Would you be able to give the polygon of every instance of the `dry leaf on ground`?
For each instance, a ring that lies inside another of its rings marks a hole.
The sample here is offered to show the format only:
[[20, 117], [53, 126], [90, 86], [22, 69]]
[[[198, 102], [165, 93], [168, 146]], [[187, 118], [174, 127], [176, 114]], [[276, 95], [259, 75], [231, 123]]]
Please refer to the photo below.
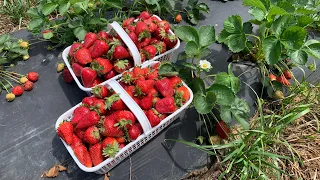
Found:
[[44, 171], [46, 172], [42, 173], [41, 177], [43, 178], [47, 177], [49, 178], [53, 178], [57, 176], [58, 176], [59, 172], [60, 170], [60, 172], [62, 171], [66, 171], [67, 169], [67, 168], [61, 165], [54, 165], [53, 167], [48, 170], [50, 171]]

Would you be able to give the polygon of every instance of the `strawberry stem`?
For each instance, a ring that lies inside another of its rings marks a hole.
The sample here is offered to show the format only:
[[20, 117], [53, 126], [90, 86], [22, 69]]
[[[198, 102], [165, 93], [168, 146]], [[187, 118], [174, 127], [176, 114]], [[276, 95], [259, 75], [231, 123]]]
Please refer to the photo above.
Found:
[[0, 72], [12, 74], [10, 75], [14, 75], [14, 74], [19, 76], [22, 77], [26, 76], [15, 72], [7, 71], [0, 70]]
[[19, 84], [21, 84], [18, 80], [14, 78], [14, 76], [6, 74], [2, 72], [0, 72], [0, 75], [6, 76], [8, 78], [18, 83]]
[[9, 93], [9, 92], [5, 85], [0, 81], [1, 86], [4, 88], [5, 88], [6, 92]]

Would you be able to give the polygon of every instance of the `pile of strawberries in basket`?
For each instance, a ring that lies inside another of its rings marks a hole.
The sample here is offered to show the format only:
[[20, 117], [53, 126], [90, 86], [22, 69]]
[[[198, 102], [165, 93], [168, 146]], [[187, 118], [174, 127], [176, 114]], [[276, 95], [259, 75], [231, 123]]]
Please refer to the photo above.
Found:
[[132, 71], [126, 71], [123, 75], [120, 82], [122, 86], [126, 91], [140, 107], [142, 109], [143, 109], [152, 127], [157, 125], [165, 118], [172, 113], [178, 109], [190, 99], [190, 93], [187, 87], [182, 84], [182, 80], [177, 76], [169, 77], [162, 77], [158, 74], [160, 62], [151, 67], [142, 68], [138, 67], [134, 67]]
[[[123, 41], [115, 31], [111, 30], [109, 33], [102, 31], [96, 34], [91, 32], [87, 33], [85, 36], [83, 44], [76, 42], [71, 46], [69, 53], [69, 61], [75, 75], [82, 80], [84, 87], [92, 87], [101, 83], [104, 81], [109, 79], [129, 69], [134, 65], [132, 56], [129, 50]], [[148, 12], [144, 11], [137, 17], [138, 21], [134, 22], [135, 18], [130, 18], [125, 20], [122, 25], [131, 39], [139, 49], [140, 55], [143, 63], [146, 59], [151, 59], [157, 55], [161, 54], [174, 47], [177, 43], [177, 38], [173, 35], [169, 35], [170, 24], [164, 20], [160, 20], [153, 16], [151, 18]], [[65, 82], [72, 82], [73, 79], [68, 69], [65, 69], [63, 73]]]
[[131, 112], [120, 98], [119, 94], [116, 94], [104, 86], [96, 86], [93, 90], [94, 96], [84, 98], [81, 105], [75, 109], [71, 121], [65, 121], [61, 123], [57, 130], [58, 135], [73, 149], [75, 155], [81, 163], [87, 167], [97, 166], [99, 164], [109, 157], [114, 157], [119, 150], [125, 146], [129, 142], [138, 138], [138, 137], [142, 132], [142, 127], [137, 121], [135, 115]]
[[175, 47], [177, 43], [177, 37], [169, 33], [170, 28], [170, 24], [165, 20], [159, 20], [156, 16], [151, 16], [148, 12], [144, 11], [138, 17], [136, 22], [134, 17], [129, 18], [123, 21], [122, 26], [128, 34], [131, 39], [139, 50], [142, 62], [148, 59], [151, 59], [157, 55], [161, 54]]

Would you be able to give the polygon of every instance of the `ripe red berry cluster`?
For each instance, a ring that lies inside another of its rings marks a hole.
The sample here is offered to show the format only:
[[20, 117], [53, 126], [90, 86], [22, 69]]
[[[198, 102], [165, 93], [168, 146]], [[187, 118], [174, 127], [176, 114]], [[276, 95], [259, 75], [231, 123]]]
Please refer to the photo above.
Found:
[[125, 30], [128, 34], [131, 39], [139, 49], [140, 54], [142, 62], [146, 60], [151, 59], [157, 55], [166, 52], [166, 51], [175, 47], [177, 43], [177, 37], [169, 33], [170, 28], [170, 24], [165, 20], [159, 20], [156, 16], [151, 16], [148, 12], [144, 11], [137, 17], [139, 21], [135, 22], [134, 16], [123, 21], [122, 25]]
[[[93, 87], [112, 77], [129, 69], [133, 66], [133, 58], [128, 49], [121, 39], [118, 34], [113, 31], [109, 32], [102, 31], [97, 34], [90, 32], [86, 34], [83, 44], [77, 42], [72, 45], [68, 54], [73, 71], [77, 77], [82, 79], [82, 82], [85, 87]], [[142, 60], [142, 62], [148, 59], [152, 59], [155, 55], [163, 53], [169, 49], [173, 48], [177, 42], [177, 38], [173, 35], [169, 35], [170, 24], [166, 20], [161, 21], [154, 17], [150, 17], [149, 12], [143, 12], [138, 16], [139, 20], [135, 22], [133, 17], [123, 21], [123, 27], [129, 36], [139, 49]], [[73, 81], [73, 79], [68, 69], [64, 69], [63, 74], [64, 80], [69, 83]]]
[[159, 76], [158, 71], [160, 64], [160, 62], [152, 67], [141, 68], [139, 67], [134, 67], [132, 71], [128, 71], [124, 72], [120, 83], [126, 91], [133, 99], [144, 111], [152, 127], [157, 125], [170, 114], [174, 112], [178, 109], [190, 99], [190, 93], [187, 87], [182, 84], [182, 80], [177, 76], [169, 77], [163, 77]]
[[289, 86], [290, 84], [289, 80], [292, 78], [291, 72], [288, 70], [284, 70], [278, 77], [273, 74], [269, 74], [270, 81], [274, 81], [276, 80], [282, 84], [286, 86]]
[[142, 132], [142, 127], [137, 121], [135, 115], [131, 112], [120, 98], [119, 94], [112, 92], [104, 86], [96, 86], [92, 92], [95, 96], [83, 98], [82, 105], [75, 109], [71, 121], [65, 121], [61, 123], [57, 130], [58, 135], [69, 145], [70, 145], [79, 161], [87, 167], [97, 166], [99, 164], [109, 157], [114, 157], [119, 151], [122, 148], [129, 142], [138, 138], [138, 137]]

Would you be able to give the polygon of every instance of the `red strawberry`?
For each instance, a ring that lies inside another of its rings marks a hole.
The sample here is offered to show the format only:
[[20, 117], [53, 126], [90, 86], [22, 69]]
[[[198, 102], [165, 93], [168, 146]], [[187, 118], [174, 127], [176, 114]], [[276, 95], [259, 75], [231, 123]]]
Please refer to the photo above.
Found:
[[165, 20], [163, 20], [159, 22], [158, 25], [159, 27], [164, 29], [167, 34], [170, 29], [170, 24]]
[[128, 35], [134, 43], [136, 46], [138, 43], [138, 37], [135, 33], [131, 31], [131, 32], [128, 33]]
[[157, 52], [157, 48], [153, 45], [149, 45], [143, 48], [143, 50], [144, 50], [146, 54], [148, 59], [150, 59], [154, 58]]
[[183, 99], [182, 100], [181, 106], [190, 99], [190, 93], [186, 86], [182, 86], [178, 88], [177, 88], [175, 93], [176, 93], [177, 96]]
[[158, 27], [154, 22], [152, 22], [151, 18], [144, 20], [145, 24], [146, 23], [150, 30], [150, 32], [154, 32]]
[[147, 57], [145, 53], [146, 52], [141, 52], [140, 50], [141, 62], [144, 62], [145, 61]]
[[91, 57], [93, 58], [97, 58], [108, 52], [109, 48], [108, 44], [105, 41], [101, 40], [96, 40], [93, 45], [93, 48], [91, 52]]
[[158, 70], [154, 70], [149, 74], [147, 75], [147, 79], [153, 79], [154, 80], [158, 78]]
[[119, 60], [115, 62], [114, 65], [114, 70], [119, 73], [121, 73], [128, 69], [129, 69], [130, 65], [129, 66], [129, 61], [127, 60]]
[[160, 80], [156, 81], [155, 85], [155, 89], [159, 92], [160, 92], [161, 95], [165, 97], [172, 97], [174, 93], [174, 90], [171, 85], [170, 80], [166, 77]]
[[132, 17], [130, 18], [129, 18], [123, 21], [123, 22], [122, 26], [125, 27], [129, 26], [130, 25], [134, 22], [134, 18]]
[[164, 38], [164, 42], [167, 46], [170, 50], [171, 49], [175, 47], [177, 43], [177, 37], [174, 35], [169, 35]]
[[126, 48], [123, 46], [119, 45], [115, 47], [113, 54], [113, 59], [116, 60], [122, 59], [126, 59], [130, 58], [130, 55]]
[[73, 43], [68, 54], [71, 58], [73, 58], [76, 51], [82, 47], [82, 44], [77, 42], [75, 43]]
[[110, 71], [103, 76], [104, 79], [107, 80], [113, 78], [115, 76], [116, 76], [117, 73], [113, 70]]
[[157, 63], [151, 68], [156, 69], [158, 70], [161, 64], [159, 61], [158, 63]]
[[12, 88], [12, 93], [16, 96], [21, 96], [23, 94], [24, 90], [22, 86], [16, 86]]
[[121, 99], [119, 95], [120, 94], [113, 94], [113, 95], [107, 98], [105, 104], [105, 109], [114, 110], [125, 110], [127, 108], [123, 101]]
[[92, 85], [94, 81], [97, 77], [97, 72], [91, 69], [91, 68], [85, 67], [87, 68], [83, 68], [83, 70], [81, 72], [81, 78], [84, 86], [87, 87], [92, 87]]
[[178, 23], [180, 23], [182, 19], [182, 18], [181, 14], [177, 14], [175, 18], [175, 21]]
[[105, 119], [103, 125], [100, 129], [102, 135], [109, 137], [120, 137], [124, 136], [124, 132], [118, 127], [114, 125], [117, 123], [116, 120], [117, 117], [114, 116], [118, 113], [116, 113], [115, 115], [114, 113], [110, 115], [105, 117]]
[[[91, 53], [93, 52], [93, 45], [88, 48], [88, 49], [90, 52]], [[91, 54], [90, 54], [90, 55], [91, 55]]]
[[182, 85], [182, 81], [178, 76], [174, 76], [169, 79], [170, 81], [170, 83], [171, 87], [175, 89], [176, 88], [181, 86]]
[[98, 99], [95, 97], [86, 97], [82, 100], [82, 104], [88, 107], [94, 106], [95, 99], [96, 100]]
[[151, 41], [151, 36], [150, 32], [146, 31], [145, 31], [141, 33], [140, 34], [138, 37], [138, 42], [137, 46], [139, 50], [144, 47], [149, 45]]
[[161, 120], [161, 118], [160, 117], [164, 115], [158, 113], [155, 109], [149, 109], [146, 113], [146, 115], [152, 127], [153, 127], [159, 124]]
[[151, 71], [152, 70], [148, 67], [144, 68], [143, 67], [144, 73], [144, 75], [147, 76]]
[[84, 134], [84, 138], [83, 140], [87, 143], [92, 145], [97, 143], [99, 142], [101, 138], [100, 136], [99, 129], [97, 127], [93, 126], [90, 127], [86, 130]]
[[121, 137], [116, 138], [116, 139], [119, 144], [127, 142], [126, 141], [125, 136], [124, 138], [123, 136]]
[[27, 91], [31, 91], [33, 88], [33, 82], [32, 82], [28, 80], [24, 85], [23, 83], [24, 90]]
[[151, 38], [150, 43], [151, 45], [156, 44], [160, 41], [159, 40], [155, 38]]
[[284, 75], [283, 74], [277, 77], [277, 81], [281, 83], [286, 86], [290, 85], [290, 82], [286, 79]]
[[134, 77], [133, 73], [128, 71], [126, 72], [124, 72], [121, 78], [121, 83], [125, 83], [120, 85], [122, 85], [122, 87], [124, 87], [124, 89], [127, 84], [129, 85], [133, 83], [135, 78]]
[[149, 18], [153, 21], [151, 22], [154, 22], [156, 24], [158, 24], [160, 21], [157, 17], [153, 16]]
[[135, 26], [131, 25], [130, 25], [126, 27], [126, 32], [134, 32], [135, 30]]
[[107, 40], [108, 38], [108, 33], [104, 32], [106, 31], [101, 31], [98, 33], [98, 37], [101, 39], [103, 39]]
[[150, 32], [149, 28], [145, 22], [140, 21], [139, 20], [136, 24], [135, 32], [138, 37], [140, 38], [140, 33], [145, 32], [150, 33]]
[[283, 73], [286, 79], [290, 80], [292, 77], [291, 72], [289, 70], [285, 70], [284, 72], [283, 70]]
[[151, 90], [150, 88], [150, 92], [149, 90], [148, 96], [155, 97], [159, 95], [157, 90], [153, 88]]
[[91, 126], [94, 126], [99, 122], [100, 118], [100, 117], [97, 112], [93, 111], [90, 111], [89, 113], [85, 115], [83, 119], [77, 124], [76, 129], [83, 129], [87, 128]]
[[143, 71], [145, 70], [140, 67], [134, 67], [132, 71], [134, 77], [137, 77], [144, 76], [145, 72]]
[[101, 98], [103, 99], [108, 96], [109, 91], [106, 86], [102, 86], [101, 85], [94, 87], [92, 90], [93, 95], [97, 97], [97, 98]]
[[137, 97], [132, 97], [135, 102], [140, 106], [140, 99]]
[[136, 82], [136, 86], [135, 93], [139, 96], [144, 94], [148, 94], [148, 93], [153, 87], [155, 83], [155, 81], [153, 80], [137, 80]]
[[91, 86], [92, 87], [99, 85], [104, 81], [98, 77], [93, 81], [93, 82]]
[[70, 72], [66, 67], [63, 71], [63, 78], [65, 82], [70, 83], [74, 80]]
[[94, 105], [91, 109], [91, 110], [95, 110], [99, 115], [105, 115], [106, 113], [105, 104], [105, 100], [103, 99], [98, 99], [94, 101]]
[[130, 127], [128, 131], [128, 135], [129, 137], [132, 141], [137, 139], [142, 132], [141, 128], [136, 124], [134, 124], [134, 125]]
[[27, 75], [28, 80], [32, 82], [36, 82], [37, 81], [39, 76], [37, 72], [29, 72]]
[[87, 167], [92, 167], [92, 163], [90, 155], [86, 147], [82, 144], [83, 145], [79, 145], [74, 148], [74, 153], [75, 155], [81, 163]]
[[76, 146], [83, 145], [82, 142], [82, 141], [77, 135], [73, 134], [72, 139], [71, 149], [72, 148], [74, 150]]
[[62, 122], [59, 126], [57, 130], [58, 135], [66, 142], [66, 144], [70, 145], [72, 144], [73, 132], [73, 127], [71, 122], [63, 121], [65, 122]]
[[275, 81], [277, 78], [275, 75], [270, 73], [269, 75], [270, 81]]
[[153, 97], [153, 101], [152, 99], [153, 105], [155, 105], [155, 103], [159, 100], [161, 99], [158, 97]]
[[81, 72], [84, 67], [78, 63], [73, 63], [72, 66], [73, 71], [76, 76], [79, 77], [81, 76]]
[[102, 152], [103, 148], [101, 143], [97, 143], [97, 144], [90, 146], [89, 151], [92, 162], [94, 166], [96, 166], [103, 162], [105, 158], [104, 157], [102, 154]]
[[113, 65], [110, 61], [110, 60], [99, 57], [100, 58], [96, 58], [91, 64], [91, 67], [92, 69], [97, 71], [99, 74], [103, 75], [107, 73], [113, 69]]
[[75, 53], [74, 57], [77, 62], [82, 65], [85, 65], [92, 62], [91, 52], [87, 49], [86, 48], [82, 48], [80, 49]]
[[140, 105], [139, 103], [140, 107], [144, 110], [147, 110], [151, 108], [152, 108], [153, 104], [153, 96], [147, 96], [145, 97], [140, 100]]
[[119, 151], [119, 145], [115, 138], [110, 137], [106, 137], [103, 141], [102, 143], [103, 151], [103, 155], [106, 157], [114, 157]]
[[84, 40], [83, 46], [84, 48], [88, 48], [94, 44], [94, 43], [98, 38], [98, 36], [94, 33], [90, 32], [86, 34]]
[[141, 13], [138, 17], [139, 19], [143, 19], [143, 20], [151, 18], [150, 17], [150, 13], [146, 11], [145, 11], [141, 12]]
[[76, 129], [75, 134], [79, 139], [83, 140], [84, 136], [84, 134], [85, 130], [77, 130]]
[[166, 33], [164, 29], [162, 28], [158, 28], [154, 31], [153, 36], [154, 37], [159, 40], [164, 40], [166, 36]]
[[90, 112], [90, 109], [88, 107], [82, 106], [78, 106], [80, 107], [77, 107], [74, 111], [73, 117], [71, 121], [71, 123], [75, 126], [82, 120], [84, 116]]
[[155, 109], [160, 113], [172, 113], [177, 109], [175, 105], [175, 102], [173, 97], [165, 97], [165, 98], [158, 100], [155, 105]]
[[220, 120], [222, 121], [219, 121], [216, 125], [216, 131], [220, 138], [224, 139], [228, 139], [227, 138], [230, 132], [229, 129], [224, 121]]
[[130, 111], [126, 110], [121, 110], [123, 111], [119, 111], [117, 116], [116, 121], [118, 123], [117, 125], [122, 128], [122, 127], [126, 127], [128, 129], [135, 123], [136, 119], [135, 115]]

